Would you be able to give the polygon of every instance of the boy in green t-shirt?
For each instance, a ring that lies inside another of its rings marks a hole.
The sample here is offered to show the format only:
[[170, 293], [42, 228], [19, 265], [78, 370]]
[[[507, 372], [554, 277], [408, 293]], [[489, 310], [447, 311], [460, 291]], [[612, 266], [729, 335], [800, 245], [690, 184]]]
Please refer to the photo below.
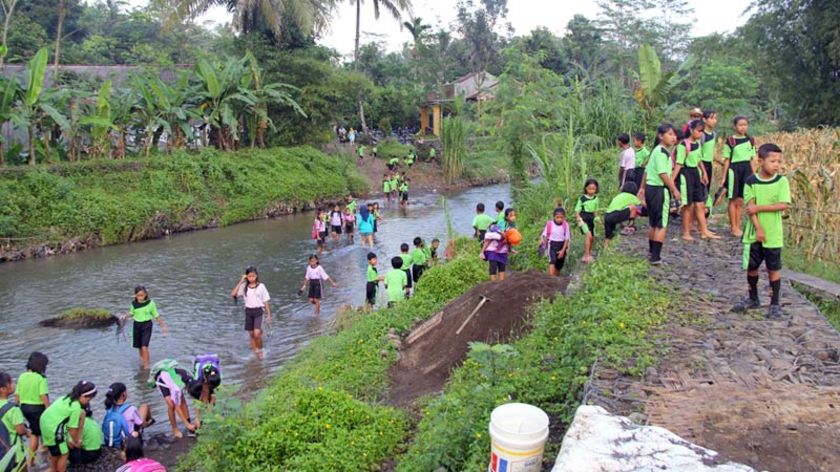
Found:
[[405, 292], [408, 288], [408, 277], [403, 269], [403, 258], [394, 256], [391, 260], [393, 270], [389, 271], [384, 280], [387, 296], [387, 303], [389, 308], [395, 304], [405, 299]]
[[377, 257], [375, 253], [371, 252], [367, 256], [368, 265], [367, 269], [366, 292], [366, 304], [368, 310], [372, 310], [375, 306], [377, 295], [379, 282], [384, 280], [384, 277], [379, 275], [376, 267], [377, 263]]
[[627, 181], [624, 185], [620, 193], [613, 198], [608, 207], [604, 216], [605, 236], [604, 246], [608, 246], [610, 241], [614, 235], [616, 227], [620, 224], [626, 221], [630, 221], [631, 225], [627, 228], [634, 227], [634, 220], [638, 214], [637, 207], [643, 203], [637, 196], [638, 189], [635, 183]]
[[751, 175], [745, 182], [744, 191], [744, 200], [749, 218], [745, 225], [743, 236], [744, 249], [743, 256], [743, 268], [747, 270], [747, 278], [749, 289], [749, 296], [734, 306], [732, 311], [743, 312], [760, 306], [757, 287], [759, 276], [759, 268], [762, 262], [765, 263], [772, 292], [770, 305], [767, 314], [767, 318], [780, 318], [784, 313], [779, 304], [781, 270], [782, 266], [783, 229], [782, 212], [786, 210], [791, 202], [789, 183], [787, 178], [778, 174], [782, 160], [782, 151], [777, 145], [769, 143], [761, 146], [758, 151], [760, 168], [758, 174]]
[[358, 152], [358, 156], [359, 160], [363, 160], [365, 155], [365, 147], [364, 145], [360, 145], [357, 150]]
[[482, 243], [486, 233], [490, 225], [494, 222], [493, 218], [485, 213], [485, 205], [479, 202], [476, 206], [476, 215], [472, 222], [472, 226], [474, 229], [474, 236]]
[[[0, 372], [0, 419], [8, 432], [9, 438], [9, 444], [3, 444], [8, 447], [8, 451], [15, 451], [10, 465], [18, 464], [22, 464], [25, 459], [25, 444], [23, 438], [29, 434], [24, 422], [24, 417], [21, 409], [9, 400], [9, 398], [15, 390], [15, 385], [10, 375], [5, 372]], [[0, 455], [0, 459], [5, 458]]]
[[396, 170], [399, 164], [399, 158], [397, 157], [392, 157], [388, 162], [387, 166], [389, 170], [394, 171]]
[[436, 157], [436, 149], [435, 147], [431, 147], [429, 151], [429, 159], [430, 161], [434, 161]]
[[411, 288], [413, 287], [411, 270], [411, 266], [413, 262], [413, 259], [409, 251], [411, 249], [407, 243], [402, 243], [400, 246], [400, 250], [401, 252], [399, 257], [403, 260], [401, 265], [402, 269], [406, 275], [407, 281], [405, 289], [405, 295], [410, 297]]
[[636, 168], [634, 172], [634, 181], [638, 189], [641, 184], [645, 169], [650, 156], [650, 150], [645, 145], [646, 137], [644, 133], [638, 133], [638, 132], [633, 135], [633, 147], [635, 154], [635, 162]]
[[374, 144], [371, 151], [374, 159], [378, 157], [378, 146], [375, 144]]
[[413, 241], [415, 248], [411, 253], [412, 261], [412, 274], [413, 282], [417, 283], [425, 270], [428, 258], [428, 254], [427, 254], [424, 241], [419, 237], [415, 237]]

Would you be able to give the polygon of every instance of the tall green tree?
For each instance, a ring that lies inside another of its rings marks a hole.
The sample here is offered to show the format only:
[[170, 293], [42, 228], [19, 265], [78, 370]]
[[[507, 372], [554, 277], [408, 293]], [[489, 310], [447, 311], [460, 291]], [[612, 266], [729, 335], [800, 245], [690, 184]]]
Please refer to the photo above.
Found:
[[331, 0], [180, 0], [157, 0], [171, 6], [168, 19], [170, 24], [196, 18], [215, 6], [223, 6], [234, 15], [238, 30], [244, 34], [249, 34], [259, 27], [260, 22], [265, 25], [277, 36], [281, 35], [284, 22], [288, 17], [297, 27], [308, 34], [318, 31], [329, 23], [336, 1]]
[[2, 9], [3, 20], [2, 43], [0, 46], [0, 67], [2, 67], [6, 56], [8, 52], [8, 47], [7, 42], [9, 26], [18, 0], [0, 0], [0, 9]]

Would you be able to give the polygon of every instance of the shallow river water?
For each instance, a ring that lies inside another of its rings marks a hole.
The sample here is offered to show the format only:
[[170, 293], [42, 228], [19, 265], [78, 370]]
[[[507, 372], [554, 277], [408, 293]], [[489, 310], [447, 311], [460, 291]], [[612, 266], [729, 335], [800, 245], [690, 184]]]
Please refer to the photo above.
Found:
[[[116, 337], [114, 328], [99, 330], [67, 330], [38, 327], [38, 322], [73, 306], [104, 307], [116, 313], [128, 310], [135, 285], [145, 285], [169, 327], [169, 336], [164, 336], [156, 323], [150, 347], [152, 363], [163, 358], [174, 358], [189, 370], [194, 354], [217, 353], [221, 358], [225, 384], [238, 384], [251, 391], [263, 385], [266, 377], [293, 356], [307, 341], [332, 329], [336, 309], [343, 304], [363, 304], [367, 248], [348, 244], [343, 236], [339, 245], [330, 241], [320, 263], [339, 288], [326, 287], [320, 317], [312, 317], [312, 307], [296, 293], [303, 279], [307, 258], [315, 249], [310, 233], [314, 212], [273, 219], [244, 223], [222, 228], [175, 235], [168, 238], [90, 250], [76, 254], [0, 265], [0, 369], [17, 377], [24, 368], [29, 352], [36, 350], [46, 353], [50, 360], [47, 373], [52, 400], [67, 393], [78, 380], [92, 380], [103, 393], [109, 384], [119, 380], [128, 386], [132, 403], [149, 402], [163, 424], [167, 422], [159, 394], [144, 385], [148, 374], [140, 369], [137, 351], [130, 346], [130, 322], [126, 327], [127, 340]], [[376, 242], [380, 273], [390, 268], [389, 258], [399, 253], [399, 244], [420, 235], [428, 244], [434, 236], [441, 239], [441, 256], [446, 242], [446, 221], [439, 196], [432, 194], [417, 198], [407, 210], [386, 206]], [[243, 326], [244, 310], [242, 303], [234, 305], [229, 294], [246, 266], [255, 264], [270, 294], [274, 321], [266, 339], [266, 359], [259, 361], [252, 355]], [[482, 201], [490, 209], [496, 200], [509, 201], [509, 188], [506, 184], [471, 189], [447, 198], [456, 232], [470, 234], [475, 204]], [[93, 403], [96, 418], [102, 421], [102, 394]]]

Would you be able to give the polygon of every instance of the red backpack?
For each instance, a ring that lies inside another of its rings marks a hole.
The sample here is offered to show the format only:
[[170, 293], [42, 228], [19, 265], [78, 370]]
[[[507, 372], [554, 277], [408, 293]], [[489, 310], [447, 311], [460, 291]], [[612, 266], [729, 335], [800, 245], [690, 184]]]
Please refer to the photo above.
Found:
[[[733, 150], [735, 149], [734, 148], [737, 144], [736, 139], [734, 136], [729, 136], [727, 139], [727, 145]], [[751, 136], [747, 135], [746, 137], [748, 138], [752, 147], [755, 148], [755, 138]]]

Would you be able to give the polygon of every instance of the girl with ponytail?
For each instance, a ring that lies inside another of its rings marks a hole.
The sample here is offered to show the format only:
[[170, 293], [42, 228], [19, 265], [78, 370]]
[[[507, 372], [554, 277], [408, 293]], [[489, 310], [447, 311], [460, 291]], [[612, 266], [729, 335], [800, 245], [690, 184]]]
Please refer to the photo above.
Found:
[[43, 437], [43, 442], [49, 451], [50, 471], [59, 472], [65, 472], [67, 467], [69, 448], [82, 448], [82, 434], [85, 418], [84, 409], [96, 395], [97, 391], [96, 386], [91, 382], [83, 380], [77, 383], [69, 394], [59, 399], [50, 405], [42, 415], [40, 419], [40, 427]]

